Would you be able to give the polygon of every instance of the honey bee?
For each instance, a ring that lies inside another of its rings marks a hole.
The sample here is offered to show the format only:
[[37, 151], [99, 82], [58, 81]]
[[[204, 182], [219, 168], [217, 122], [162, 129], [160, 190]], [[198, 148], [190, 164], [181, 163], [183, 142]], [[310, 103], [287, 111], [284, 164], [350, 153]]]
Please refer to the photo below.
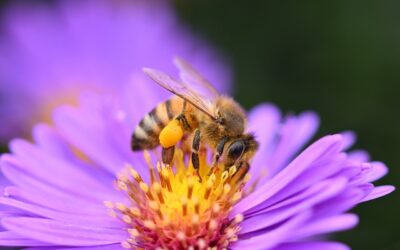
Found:
[[133, 151], [152, 149], [160, 145], [162, 146], [162, 162], [169, 165], [173, 160], [175, 145], [180, 141], [184, 134], [188, 133], [193, 135], [191, 161], [198, 176], [199, 168], [199, 155], [200, 145], [207, 145], [215, 150], [212, 167], [213, 170], [219, 161], [223, 162], [226, 169], [234, 165], [244, 174], [249, 170], [249, 161], [257, 150], [258, 144], [253, 135], [245, 132], [246, 124], [246, 114], [242, 107], [230, 97], [220, 95], [216, 89], [199, 73], [189, 64], [189, 63], [177, 57], [174, 62], [180, 72], [180, 80], [175, 79], [168, 75], [155, 69], [143, 68], [144, 72], [159, 85], [175, 95], [168, 100], [159, 104], [143, 118], [135, 129], [131, 139], [131, 147]]

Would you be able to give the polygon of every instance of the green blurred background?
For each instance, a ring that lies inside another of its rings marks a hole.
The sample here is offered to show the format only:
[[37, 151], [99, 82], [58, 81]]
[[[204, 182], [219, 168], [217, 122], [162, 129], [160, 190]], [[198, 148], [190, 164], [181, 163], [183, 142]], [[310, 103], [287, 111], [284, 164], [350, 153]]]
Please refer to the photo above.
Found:
[[[374, 159], [383, 160], [390, 168], [390, 174], [378, 182], [378, 184], [395, 184], [400, 183], [400, 51], [400, 1], [396, 0], [360, 0], [348, 1], [344, 0], [330, 1], [307, 0], [303, 1], [279, 1], [175, 0], [175, 5], [181, 20], [219, 48], [232, 63], [235, 74], [235, 96], [247, 109], [264, 101], [276, 103], [284, 112], [299, 112], [312, 109], [320, 114], [321, 126], [318, 136], [350, 129], [356, 131], [359, 138], [355, 147], [368, 150]], [[351, 231], [337, 234], [333, 238], [347, 243], [355, 250], [363, 249], [385, 250], [400, 249], [400, 215], [396, 212], [400, 211], [399, 192], [395, 192], [387, 197], [360, 206], [354, 211], [361, 216], [360, 225]]]
[[[390, 174], [382, 179], [378, 184], [400, 184], [400, 20], [400, 0], [364, 1], [359, 0], [351, 1], [346, 0], [326, 1], [313, 0], [299, 1], [244, 1], [210, 0], [195, 1], [177, 0], [175, 4], [181, 19], [193, 29], [201, 34], [223, 51], [233, 64], [235, 75], [235, 97], [247, 108], [266, 101], [276, 103], [284, 112], [300, 112], [304, 110], [315, 110], [321, 116], [321, 128], [318, 136], [350, 129], [356, 131], [359, 140], [355, 147], [369, 150], [373, 159], [383, 160], [390, 168]], [[360, 206], [354, 211], [360, 215], [361, 219], [360, 225], [351, 231], [338, 234], [334, 237], [349, 244], [353, 249], [380, 249], [385, 250], [400, 249], [400, 212], [399, 191], [389, 196]]]

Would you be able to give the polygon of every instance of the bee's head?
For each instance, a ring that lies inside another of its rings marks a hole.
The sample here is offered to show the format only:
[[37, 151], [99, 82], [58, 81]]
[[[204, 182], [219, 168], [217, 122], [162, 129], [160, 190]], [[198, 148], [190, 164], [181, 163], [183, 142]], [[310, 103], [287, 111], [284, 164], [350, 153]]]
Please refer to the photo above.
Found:
[[225, 166], [229, 167], [240, 161], [246, 161], [250, 160], [258, 148], [258, 142], [257, 142], [252, 134], [245, 134], [241, 136], [241, 137], [233, 139], [229, 145], [228, 146], [226, 151]]

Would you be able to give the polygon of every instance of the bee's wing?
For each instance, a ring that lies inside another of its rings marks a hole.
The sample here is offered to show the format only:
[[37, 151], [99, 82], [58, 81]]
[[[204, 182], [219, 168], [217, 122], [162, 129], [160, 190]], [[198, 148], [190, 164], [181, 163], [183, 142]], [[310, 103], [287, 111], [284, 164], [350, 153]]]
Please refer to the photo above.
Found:
[[143, 71], [152, 79], [161, 86], [176, 95], [184, 99], [215, 120], [216, 118], [214, 107], [215, 96], [206, 96], [193, 89], [184, 83], [179, 81], [164, 73], [160, 71], [154, 69], [148, 68], [143, 68]]
[[175, 65], [176, 65], [180, 72], [180, 77], [184, 83], [189, 84], [190, 87], [196, 91], [196, 92], [208, 97], [215, 98], [219, 96], [220, 95], [217, 90], [213, 87], [211, 83], [202, 76], [197, 70], [193, 68], [193, 66], [183, 59], [179, 57], [175, 57], [174, 60]]

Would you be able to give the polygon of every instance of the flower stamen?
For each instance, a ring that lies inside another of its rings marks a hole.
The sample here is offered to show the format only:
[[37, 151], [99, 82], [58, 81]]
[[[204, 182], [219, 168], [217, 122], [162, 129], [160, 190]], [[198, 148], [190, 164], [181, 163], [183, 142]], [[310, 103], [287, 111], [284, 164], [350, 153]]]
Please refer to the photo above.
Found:
[[236, 176], [239, 171], [235, 165], [227, 169], [221, 164], [213, 167], [218, 169], [208, 176], [211, 168], [206, 162], [206, 152], [200, 152], [200, 169], [198, 173], [203, 181], [199, 181], [191, 164], [187, 167], [185, 155], [178, 149], [175, 155], [175, 161], [173, 165], [165, 165], [159, 162], [154, 166], [151, 161], [151, 156], [146, 150], [143, 154], [149, 170], [149, 179], [148, 183], [132, 166], [126, 164], [124, 170], [118, 176], [116, 183], [119, 190], [125, 192], [130, 200], [130, 204], [104, 202], [106, 208], [127, 225], [130, 238], [121, 244], [124, 248], [165, 249], [222, 249], [228, 246], [230, 242], [237, 240], [237, 234], [240, 229], [238, 225], [243, 219], [243, 215], [237, 215], [229, 220], [229, 214], [232, 207], [243, 195], [243, 184], [249, 180], [247, 175], [238, 180]]

